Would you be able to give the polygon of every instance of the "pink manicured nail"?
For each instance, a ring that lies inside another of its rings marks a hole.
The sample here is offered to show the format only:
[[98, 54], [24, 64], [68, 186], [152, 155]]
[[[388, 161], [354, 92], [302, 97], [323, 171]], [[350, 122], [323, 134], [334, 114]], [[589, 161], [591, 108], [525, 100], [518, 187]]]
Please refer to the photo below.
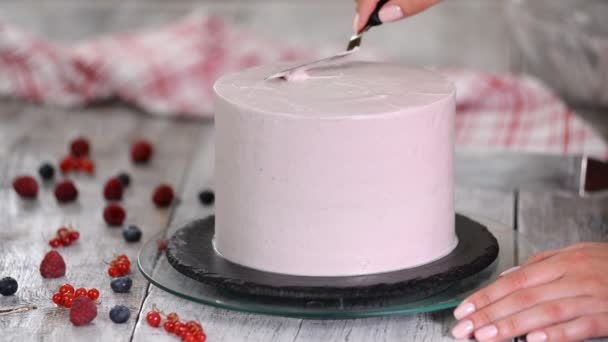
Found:
[[548, 337], [544, 332], [540, 331], [536, 331], [531, 333], [526, 336], [526, 341], [529, 342], [542, 342], [547, 341]]
[[496, 337], [498, 333], [498, 328], [494, 325], [489, 325], [480, 329], [475, 332], [475, 338], [479, 341], [481, 342], [492, 339]]
[[476, 309], [473, 303], [463, 302], [455, 309], [454, 313], [454, 317], [459, 320], [473, 313]]
[[464, 339], [469, 337], [473, 331], [474, 330], [474, 326], [472, 321], [468, 320], [460, 322], [452, 329], [452, 335], [457, 339]]
[[381, 9], [378, 14], [380, 19], [383, 23], [395, 21], [403, 18], [404, 16], [403, 12], [399, 6], [395, 5], [389, 5], [391, 6], [386, 6]]
[[499, 274], [499, 277], [501, 277], [508, 274], [513, 272], [519, 269], [521, 267], [519, 266], [515, 266], [513, 267], [508, 269]]
[[357, 13], [354, 18], [353, 21], [353, 26], [352, 28], [354, 33], [358, 33], [359, 21], [359, 14]]

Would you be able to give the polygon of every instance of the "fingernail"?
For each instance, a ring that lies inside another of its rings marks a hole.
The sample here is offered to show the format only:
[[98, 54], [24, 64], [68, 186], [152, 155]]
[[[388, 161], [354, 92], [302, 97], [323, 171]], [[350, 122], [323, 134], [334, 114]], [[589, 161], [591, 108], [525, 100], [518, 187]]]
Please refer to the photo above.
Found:
[[400, 19], [404, 17], [404, 16], [403, 12], [399, 6], [395, 5], [389, 5], [391, 6], [386, 6], [382, 8], [379, 12], [379, 17], [380, 19], [383, 23], [395, 21]]
[[519, 266], [515, 266], [513, 267], [512, 267], [506, 270], [499, 274], [499, 277], [501, 277], [508, 274], [513, 272], [519, 269], [521, 267]]
[[498, 332], [497, 327], [494, 325], [489, 325], [480, 329], [475, 332], [475, 338], [479, 341], [481, 342], [492, 339], [497, 336]]
[[468, 338], [473, 331], [474, 330], [474, 326], [472, 321], [468, 320], [460, 322], [452, 329], [452, 335], [457, 339], [463, 339]]
[[466, 302], [462, 302], [454, 311], [454, 317], [459, 320], [471, 314], [476, 311], [474, 304]]
[[358, 33], [359, 21], [359, 14], [357, 13], [354, 18], [353, 23], [353, 28], [352, 26], [353, 31], [355, 34]]
[[549, 338], [548, 337], [544, 332], [540, 331], [536, 331], [531, 333], [526, 336], [526, 341], [529, 342], [543, 342], [547, 340]]

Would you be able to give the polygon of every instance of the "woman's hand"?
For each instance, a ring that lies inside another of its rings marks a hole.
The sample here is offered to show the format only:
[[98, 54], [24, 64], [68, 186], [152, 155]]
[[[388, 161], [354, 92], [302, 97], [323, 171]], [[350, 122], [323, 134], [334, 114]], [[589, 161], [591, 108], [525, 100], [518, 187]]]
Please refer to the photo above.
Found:
[[496, 282], [472, 295], [456, 308], [454, 315], [459, 321], [452, 331], [455, 338], [462, 339], [473, 336], [480, 341], [502, 341], [527, 334], [527, 342], [554, 341], [578, 341], [608, 335], [608, 243], [584, 243], [571, 246], [560, 250], [545, 252], [532, 257], [520, 267], [506, 271]]
[[[392, 0], [383, 6], [379, 13], [379, 17], [383, 23], [395, 21], [419, 13], [441, 1], [442, 0]], [[353, 29], [356, 34], [361, 30], [362, 30], [368, 19], [374, 10], [378, 0], [356, 0], [357, 12], [353, 24]]]

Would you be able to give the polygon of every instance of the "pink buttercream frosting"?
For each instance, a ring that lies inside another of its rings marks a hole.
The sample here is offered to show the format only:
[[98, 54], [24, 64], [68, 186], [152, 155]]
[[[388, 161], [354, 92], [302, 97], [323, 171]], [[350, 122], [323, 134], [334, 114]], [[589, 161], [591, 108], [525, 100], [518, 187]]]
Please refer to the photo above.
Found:
[[457, 243], [454, 227], [453, 186], [453, 155], [454, 91], [452, 84], [433, 72], [392, 64], [364, 62], [347, 62], [341, 65], [308, 70], [305, 78], [296, 81], [274, 80], [264, 81], [264, 77], [290, 66], [280, 65], [259, 67], [223, 77], [215, 83], [216, 127], [216, 225], [215, 248], [227, 259], [246, 266], [271, 272], [316, 276], [337, 276], [377, 273], [418, 266], [435, 260], [450, 253]]

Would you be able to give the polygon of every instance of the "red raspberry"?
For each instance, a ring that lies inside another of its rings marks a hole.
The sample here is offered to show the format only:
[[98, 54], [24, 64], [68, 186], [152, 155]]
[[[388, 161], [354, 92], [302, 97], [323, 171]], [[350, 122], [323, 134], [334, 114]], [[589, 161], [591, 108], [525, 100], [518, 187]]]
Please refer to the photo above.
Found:
[[144, 163], [148, 162], [151, 157], [153, 153], [153, 147], [151, 143], [146, 140], [140, 140], [132, 145], [131, 150], [131, 158], [134, 163]]
[[111, 226], [118, 226], [122, 225], [126, 217], [126, 213], [124, 209], [120, 205], [114, 204], [110, 204], [106, 206], [103, 212], [103, 217], [106, 223]]
[[85, 296], [81, 296], [73, 299], [71, 308], [70, 313], [70, 320], [74, 325], [79, 326], [87, 324], [91, 322], [97, 315], [97, 309], [95, 304], [89, 297]]
[[16, 178], [13, 182], [13, 187], [16, 192], [20, 196], [24, 198], [37, 198], [38, 186], [37, 181], [33, 177], [29, 176], [21, 176]]
[[110, 178], [105, 185], [103, 193], [105, 199], [109, 201], [116, 200], [120, 200], [122, 199], [123, 191], [123, 185], [121, 181], [117, 178]]
[[174, 192], [170, 185], [162, 184], [157, 187], [152, 196], [152, 200], [157, 207], [168, 207], [172, 202], [174, 198]]
[[75, 201], [78, 195], [78, 191], [73, 182], [69, 180], [64, 180], [55, 187], [54, 193], [57, 201], [61, 203]]
[[66, 156], [60, 163], [60, 169], [63, 174], [65, 174], [77, 168], [77, 161], [74, 157], [70, 155], [71, 156]]
[[62, 257], [59, 253], [55, 251], [51, 251], [46, 254], [41, 263], [40, 267], [40, 271], [41, 275], [45, 278], [56, 278], [64, 276], [66, 271], [66, 265]]
[[89, 155], [90, 147], [89, 141], [86, 138], [82, 137], [78, 137], [71, 142], [70, 146], [70, 150], [72, 155], [78, 158], [82, 157], [87, 156]]

